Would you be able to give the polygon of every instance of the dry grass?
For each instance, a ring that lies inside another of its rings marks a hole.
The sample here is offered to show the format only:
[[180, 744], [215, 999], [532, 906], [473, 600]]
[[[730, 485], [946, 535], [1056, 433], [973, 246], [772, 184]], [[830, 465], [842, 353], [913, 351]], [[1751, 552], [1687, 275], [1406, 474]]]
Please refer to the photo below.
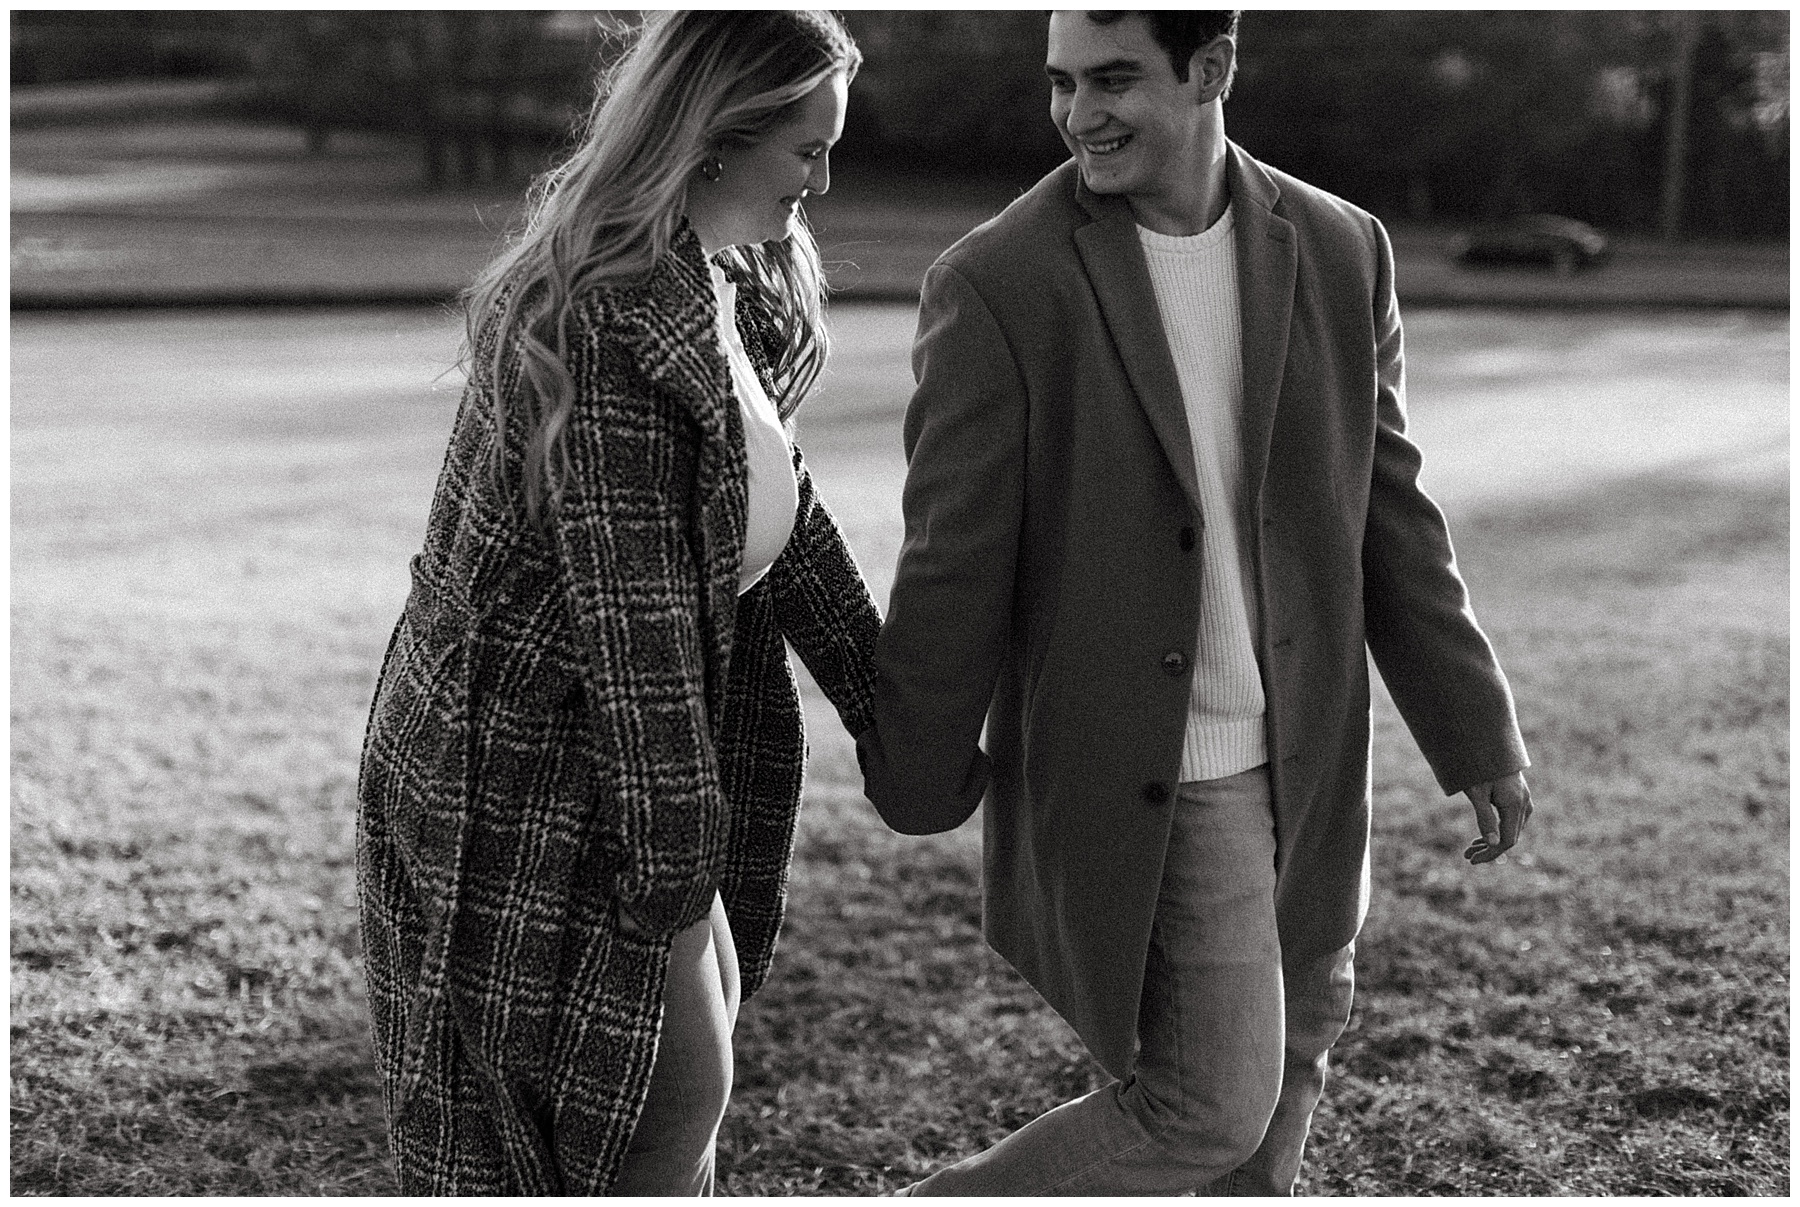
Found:
[[[1787, 885], [1787, 537], [1785, 489], [1644, 481], [1463, 527], [1462, 554], [1487, 623], [1523, 701], [1539, 808], [1525, 852], [1502, 866], [1471, 871], [1457, 855], [1472, 830], [1465, 804], [1442, 799], [1385, 699], [1378, 702], [1375, 902], [1360, 945], [1358, 1006], [1316, 1123], [1300, 1191], [1321, 1194], [1785, 1194], [1788, 1186]], [[977, 827], [925, 841], [882, 833], [854, 794], [852, 768], [834, 741], [815, 765], [786, 943], [776, 979], [740, 1021], [739, 1084], [726, 1134], [727, 1187], [738, 1193], [870, 1193], [988, 1144], [1041, 1111], [1096, 1084], [1100, 1074], [1068, 1030], [979, 940]]]
[[[164, 400], [156, 424], [131, 417], [106, 390], [24, 391], [15, 343], [12, 700], [12, 1189], [35, 1194], [376, 1194], [392, 1190], [360, 998], [351, 859], [354, 766], [367, 697], [443, 437], [444, 401], [322, 392], [297, 411], [222, 407], [204, 389]], [[1472, 873], [1456, 856], [1470, 829], [1465, 806], [1439, 797], [1384, 700], [1378, 702], [1376, 896], [1359, 957], [1359, 1005], [1318, 1117], [1301, 1190], [1317, 1193], [1787, 1193], [1788, 562], [1786, 484], [1650, 479], [1461, 525], [1460, 548], [1478, 603], [1520, 695], [1541, 806], [1524, 857]], [[721, 1144], [722, 1189], [731, 1194], [874, 1193], [966, 1153], [1093, 1084], [1098, 1073], [1066, 1028], [978, 940], [977, 831], [919, 840], [889, 834], [859, 799], [850, 748], [813, 697], [814, 755], [788, 927], [773, 980], [740, 1020], [737, 1089]], [[871, 566], [891, 562], [891, 502], [859, 496], [860, 480], [826, 480]]]

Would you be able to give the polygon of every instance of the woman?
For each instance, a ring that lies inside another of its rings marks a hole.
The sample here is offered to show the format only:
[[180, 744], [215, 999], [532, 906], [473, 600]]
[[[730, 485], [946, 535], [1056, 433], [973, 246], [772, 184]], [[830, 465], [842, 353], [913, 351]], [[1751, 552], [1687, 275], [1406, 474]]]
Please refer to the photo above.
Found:
[[762, 11], [656, 14], [607, 80], [580, 150], [545, 179], [527, 231], [469, 291], [470, 373], [405, 608], [384, 660], [364, 750], [359, 796], [359, 887], [374, 1030], [398, 1175], [406, 1193], [709, 1193], [714, 1139], [731, 1083], [730, 1031], [738, 1003], [765, 979], [780, 919], [805, 757], [798, 699], [782, 640], [793, 644], [854, 734], [867, 727], [877, 612], [784, 427], [824, 363], [820, 265], [798, 203], [829, 186], [828, 156], [860, 56], [838, 20], [822, 13]]

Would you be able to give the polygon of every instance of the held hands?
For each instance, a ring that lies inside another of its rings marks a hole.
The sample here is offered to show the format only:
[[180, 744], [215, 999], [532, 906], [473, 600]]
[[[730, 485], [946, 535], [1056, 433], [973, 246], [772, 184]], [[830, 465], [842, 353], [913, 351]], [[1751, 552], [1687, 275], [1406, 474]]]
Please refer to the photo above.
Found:
[[1473, 785], [1464, 792], [1473, 806], [1480, 835], [1464, 850], [1464, 856], [1472, 865], [1494, 861], [1515, 845], [1522, 827], [1533, 812], [1529, 789], [1521, 772], [1515, 772], [1502, 778]]

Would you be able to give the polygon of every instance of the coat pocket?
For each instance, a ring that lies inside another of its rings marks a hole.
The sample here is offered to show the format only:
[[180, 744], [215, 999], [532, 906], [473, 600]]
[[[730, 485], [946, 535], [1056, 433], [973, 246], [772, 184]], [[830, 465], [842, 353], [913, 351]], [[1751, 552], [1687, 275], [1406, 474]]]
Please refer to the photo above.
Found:
[[467, 808], [466, 792], [469, 703], [467, 696], [468, 617], [422, 580], [415, 557], [414, 582], [378, 684], [362, 764], [363, 808], [378, 812], [414, 884], [426, 899], [444, 895], [458, 859], [457, 840]]

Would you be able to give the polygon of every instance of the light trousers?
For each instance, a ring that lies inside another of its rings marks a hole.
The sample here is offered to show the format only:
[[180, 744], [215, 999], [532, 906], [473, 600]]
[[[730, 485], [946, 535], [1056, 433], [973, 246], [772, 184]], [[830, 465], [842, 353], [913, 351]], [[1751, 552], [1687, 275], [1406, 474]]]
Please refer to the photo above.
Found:
[[663, 1000], [663, 1019], [647, 1097], [612, 1194], [648, 1196], [710, 1196], [713, 1190], [716, 1139], [733, 1083], [732, 1036], [740, 1003], [740, 984], [736, 952], [722, 899], [716, 896], [709, 916], [679, 933], [673, 942]]
[[1352, 947], [1303, 964], [1284, 964], [1275, 921], [1275, 835], [1267, 766], [1232, 776], [1180, 785], [1152, 931], [1138, 1026], [1140, 1052], [1130, 1075], [1039, 1117], [991, 1148], [938, 1172], [908, 1190], [911, 1195], [987, 1195], [1292, 1194], [1311, 1116], [1324, 1084], [1328, 1051], [1348, 1022], [1352, 992]]

